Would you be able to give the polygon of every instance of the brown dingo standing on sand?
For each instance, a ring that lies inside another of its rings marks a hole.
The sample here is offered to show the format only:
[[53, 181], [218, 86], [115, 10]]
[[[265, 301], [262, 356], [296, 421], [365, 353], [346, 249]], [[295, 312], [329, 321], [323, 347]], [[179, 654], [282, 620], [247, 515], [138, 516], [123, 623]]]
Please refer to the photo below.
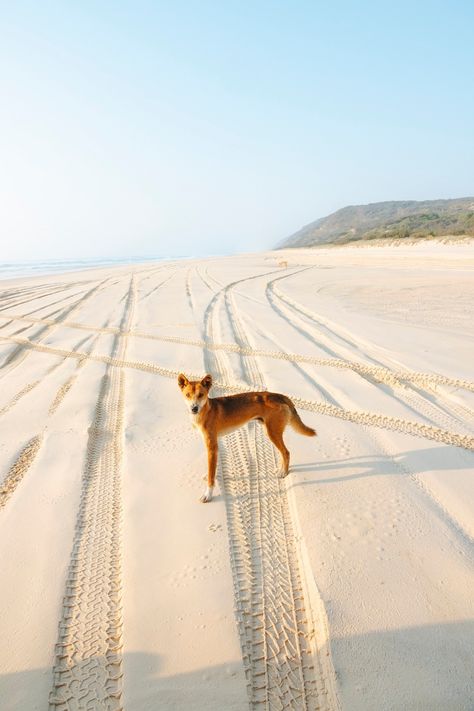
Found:
[[211, 501], [215, 482], [218, 452], [218, 437], [225, 435], [252, 420], [258, 420], [264, 424], [269, 438], [280, 452], [282, 460], [280, 476], [287, 476], [289, 469], [290, 454], [283, 441], [283, 432], [288, 424], [301, 434], [308, 436], [316, 436], [316, 431], [303, 423], [290, 399], [284, 395], [265, 391], [239, 394], [230, 396], [209, 398], [209, 391], [212, 385], [212, 376], [208, 374], [201, 381], [190, 381], [181, 373], [178, 377], [178, 384], [188, 404], [194, 427], [200, 428], [208, 453], [208, 487], [200, 499], [203, 503]]

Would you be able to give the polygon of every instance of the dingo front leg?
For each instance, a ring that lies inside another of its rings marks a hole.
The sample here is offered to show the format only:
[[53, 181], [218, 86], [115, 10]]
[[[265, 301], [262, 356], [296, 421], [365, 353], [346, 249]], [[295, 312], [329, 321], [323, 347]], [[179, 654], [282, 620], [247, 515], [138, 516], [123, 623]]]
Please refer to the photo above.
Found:
[[203, 495], [201, 496], [200, 501], [204, 503], [210, 502], [212, 499], [216, 473], [218, 454], [218, 445], [217, 438], [205, 437], [205, 439], [208, 455], [208, 485]]

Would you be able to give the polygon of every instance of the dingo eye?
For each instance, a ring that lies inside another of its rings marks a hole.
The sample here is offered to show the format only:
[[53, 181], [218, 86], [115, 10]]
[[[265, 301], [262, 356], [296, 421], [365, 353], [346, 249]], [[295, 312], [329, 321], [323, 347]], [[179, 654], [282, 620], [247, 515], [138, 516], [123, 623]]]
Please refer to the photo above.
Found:
[[187, 393], [186, 396], [188, 398], [190, 398], [191, 397], [189, 393]]
[[202, 393], [198, 395], [198, 399], [200, 399], [204, 396], [203, 395]]

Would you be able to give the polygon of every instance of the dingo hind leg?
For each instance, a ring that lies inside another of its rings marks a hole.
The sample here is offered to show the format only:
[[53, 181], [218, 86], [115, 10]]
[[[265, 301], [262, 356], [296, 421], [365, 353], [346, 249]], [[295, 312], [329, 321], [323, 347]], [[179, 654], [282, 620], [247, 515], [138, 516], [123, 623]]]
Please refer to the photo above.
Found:
[[283, 433], [288, 421], [286, 414], [282, 413], [272, 415], [265, 420], [265, 426], [269, 438], [279, 451], [281, 456], [281, 467], [278, 473], [282, 478], [288, 474], [290, 461], [290, 453], [283, 440]]

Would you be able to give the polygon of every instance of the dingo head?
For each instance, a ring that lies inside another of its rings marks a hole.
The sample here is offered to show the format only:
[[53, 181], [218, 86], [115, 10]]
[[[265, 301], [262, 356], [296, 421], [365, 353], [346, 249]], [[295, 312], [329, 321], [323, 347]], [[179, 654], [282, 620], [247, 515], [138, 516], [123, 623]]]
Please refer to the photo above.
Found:
[[178, 383], [181, 390], [188, 403], [190, 412], [194, 415], [198, 414], [206, 403], [207, 403], [209, 391], [212, 385], [212, 376], [208, 374], [200, 381], [189, 381], [184, 374], [179, 374], [178, 379]]

